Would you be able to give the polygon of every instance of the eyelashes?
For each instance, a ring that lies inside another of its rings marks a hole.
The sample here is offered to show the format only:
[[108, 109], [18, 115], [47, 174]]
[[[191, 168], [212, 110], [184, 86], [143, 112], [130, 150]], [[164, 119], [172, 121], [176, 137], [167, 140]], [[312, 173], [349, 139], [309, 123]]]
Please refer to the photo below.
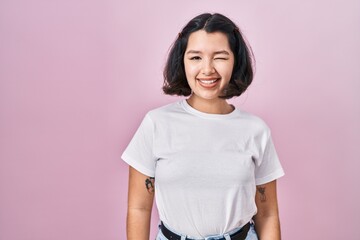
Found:
[[198, 56], [193, 56], [195, 57], [191, 57], [190, 60], [200, 60], [202, 59]]
[[[190, 57], [189, 60], [201, 60], [201, 57], [197, 56], [193, 56], [195, 57]], [[216, 57], [218, 58], [214, 58], [214, 60], [227, 60], [230, 58]]]

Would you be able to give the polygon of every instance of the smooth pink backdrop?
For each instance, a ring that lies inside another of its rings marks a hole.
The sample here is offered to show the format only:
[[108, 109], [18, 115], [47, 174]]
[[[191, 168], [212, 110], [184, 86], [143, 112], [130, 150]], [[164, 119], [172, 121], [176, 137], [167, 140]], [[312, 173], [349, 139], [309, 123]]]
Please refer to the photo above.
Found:
[[[243, 96], [232, 101], [237, 107], [261, 116], [271, 127], [275, 143], [287, 175], [277, 182], [283, 237], [290, 240], [345, 239], [359, 239], [360, 233], [360, 173], [360, 98], [358, 92], [360, 88], [360, 2], [355, 0], [341, 1], [328, 0], [304, 1], [275, 0], [271, 1], [166, 1], [64, 0], [60, 1], [44, 0], [1, 0], [0, 5], [0, 240], [105, 240], [126, 239], [125, 232], [128, 167], [119, 158], [147, 110], [180, 99], [162, 95], [162, 70], [168, 49], [181, 27], [194, 16], [207, 11], [224, 13], [238, 23], [252, 46], [257, 60], [257, 70], [253, 84]], [[151, 235], [153, 240], [156, 233], [157, 214], [154, 209]]]

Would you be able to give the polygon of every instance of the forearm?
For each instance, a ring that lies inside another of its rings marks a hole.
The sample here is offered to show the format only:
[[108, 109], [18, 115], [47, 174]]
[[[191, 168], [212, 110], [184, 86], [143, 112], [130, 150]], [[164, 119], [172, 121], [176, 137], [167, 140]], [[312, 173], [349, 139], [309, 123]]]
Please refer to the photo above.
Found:
[[149, 240], [150, 231], [151, 211], [152, 210], [144, 209], [128, 209], [127, 218], [127, 240]]
[[154, 195], [154, 178], [145, 175], [130, 166], [129, 171], [129, 186], [128, 201], [127, 224], [127, 240], [149, 240], [151, 215], [153, 203]]
[[260, 216], [256, 215], [254, 218], [256, 231], [260, 240], [280, 240], [281, 238], [279, 217], [277, 215], [271, 216]]

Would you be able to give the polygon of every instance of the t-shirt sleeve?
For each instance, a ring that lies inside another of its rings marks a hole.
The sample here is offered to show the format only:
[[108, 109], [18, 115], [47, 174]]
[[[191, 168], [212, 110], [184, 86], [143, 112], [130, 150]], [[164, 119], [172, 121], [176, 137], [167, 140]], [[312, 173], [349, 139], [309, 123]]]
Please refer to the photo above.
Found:
[[259, 152], [258, 156], [255, 160], [255, 181], [256, 185], [259, 185], [267, 183], [279, 178], [284, 175], [284, 171], [279, 160], [273, 141], [271, 136], [270, 131], [267, 131], [261, 138], [259, 145]]
[[153, 177], [155, 176], [155, 172], [156, 158], [154, 155], [153, 147], [154, 133], [154, 124], [148, 113], [144, 118], [142, 122], [136, 132], [129, 144], [123, 153], [121, 157], [125, 162], [140, 172], [148, 176]]

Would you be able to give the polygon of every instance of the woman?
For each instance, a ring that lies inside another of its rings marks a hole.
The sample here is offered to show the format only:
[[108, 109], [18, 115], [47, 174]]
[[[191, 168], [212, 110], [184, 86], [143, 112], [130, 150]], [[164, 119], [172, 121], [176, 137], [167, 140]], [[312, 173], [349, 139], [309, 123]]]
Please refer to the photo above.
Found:
[[225, 100], [242, 94], [252, 82], [253, 74], [251, 53], [238, 28], [231, 20], [220, 14], [205, 14], [195, 17], [183, 28], [171, 49], [164, 72], [164, 93], [172, 95], [189, 96], [188, 98], [153, 110], [147, 113], [136, 133], [121, 158], [130, 165], [127, 228], [128, 240], [149, 239], [150, 218], [154, 195], [155, 195], [160, 218], [158, 240], [177, 239], [249, 239], [274, 240], [280, 239], [280, 228], [276, 190], [276, 179], [284, 175], [272, 141], [269, 128], [263, 120], [256, 116], [236, 108]]

